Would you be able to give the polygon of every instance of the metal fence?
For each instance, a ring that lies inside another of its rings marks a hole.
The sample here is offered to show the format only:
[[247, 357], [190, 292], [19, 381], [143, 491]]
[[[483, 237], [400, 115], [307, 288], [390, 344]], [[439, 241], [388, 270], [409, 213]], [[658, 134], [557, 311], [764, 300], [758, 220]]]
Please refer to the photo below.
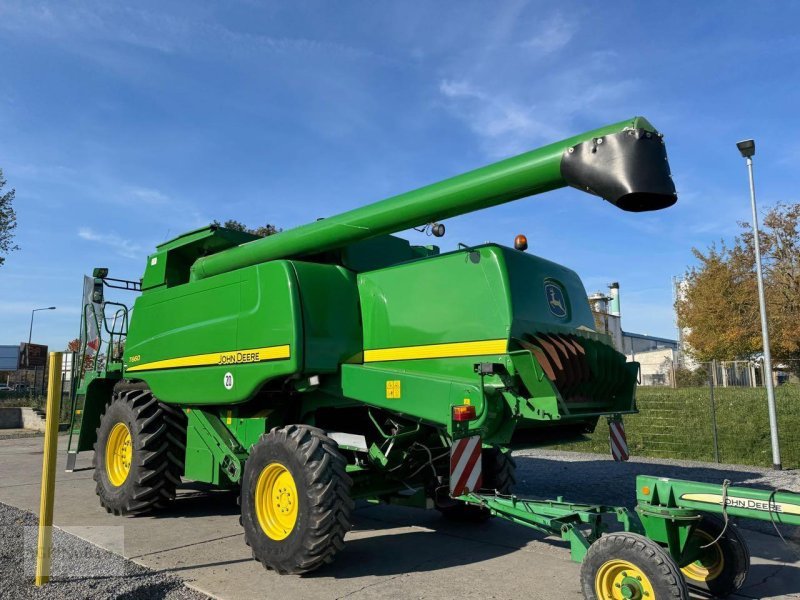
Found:
[[[711, 385], [718, 387], [763, 387], [765, 371], [762, 360], [713, 361], [706, 363], [699, 363], [676, 356], [672, 358], [665, 358], [658, 362], [642, 363], [640, 369], [640, 385], [678, 388]], [[775, 386], [786, 384], [800, 384], [800, 359], [773, 359], [772, 379]]]
[[[642, 384], [637, 390], [637, 406], [640, 413], [624, 417], [631, 456], [694, 460], [766, 467], [772, 466], [767, 397], [763, 382], [763, 367], [759, 361], [714, 361], [709, 363], [695, 364], [691, 370], [667, 365], [660, 377], [642, 378]], [[782, 461], [785, 468], [800, 469], [800, 383], [797, 379], [798, 361], [774, 360], [773, 380], [776, 384], [775, 390]], [[584, 440], [562, 445], [561, 449], [609, 453], [608, 428], [602, 419], [594, 432]]]

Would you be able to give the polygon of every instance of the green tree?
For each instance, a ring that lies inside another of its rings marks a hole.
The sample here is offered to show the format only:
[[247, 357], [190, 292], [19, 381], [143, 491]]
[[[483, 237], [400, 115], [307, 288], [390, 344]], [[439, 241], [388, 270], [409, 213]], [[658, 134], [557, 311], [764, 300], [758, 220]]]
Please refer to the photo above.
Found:
[[212, 223], [215, 225], [238, 231], [247, 232], [262, 237], [266, 237], [280, 232], [283, 230], [272, 224], [268, 224], [255, 228], [250, 228], [238, 221], [230, 219], [221, 224], [216, 220]]
[[2, 169], [0, 169], [0, 267], [5, 263], [5, 255], [20, 248], [13, 243], [14, 237], [14, 232], [17, 226], [16, 215], [13, 205], [15, 197], [15, 189], [11, 189], [3, 194], [2, 191], [7, 182], [4, 178]]
[[[699, 361], [753, 358], [761, 353], [762, 347], [753, 237], [749, 224], [741, 223], [742, 234], [736, 237], [732, 246], [712, 244], [705, 252], [692, 249], [700, 264], [687, 270], [676, 304], [679, 326], [687, 329], [686, 339], [691, 354]], [[760, 237], [772, 354], [778, 359], [800, 359], [800, 203], [786, 204], [780, 203], [771, 208], [765, 216]]]

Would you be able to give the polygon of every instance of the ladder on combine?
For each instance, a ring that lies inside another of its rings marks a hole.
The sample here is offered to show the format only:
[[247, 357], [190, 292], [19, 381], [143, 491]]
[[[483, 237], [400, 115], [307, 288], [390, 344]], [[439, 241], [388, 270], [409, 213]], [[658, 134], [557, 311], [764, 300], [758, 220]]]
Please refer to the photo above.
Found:
[[[81, 345], [72, 362], [72, 371], [70, 395], [71, 417], [69, 431], [66, 472], [73, 472], [78, 452], [92, 448], [77, 448], [78, 434], [84, 425], [83, 418], [88, 388], [95, 379], [106, 378], [115, 373], [122, 374], [122, 360], [129, 321], [129, 310], [126, 304], [104, 300], [103, 287], [133, 291], [141, 291], [141, 282], [109, 278], [107, 269], [100, 268], [94, 270], [94, 285], [91, 295], [86, 294], [82, 310], [80, 335]], [[86, 427], [96, 427], [97, 424], [87, 423]]]

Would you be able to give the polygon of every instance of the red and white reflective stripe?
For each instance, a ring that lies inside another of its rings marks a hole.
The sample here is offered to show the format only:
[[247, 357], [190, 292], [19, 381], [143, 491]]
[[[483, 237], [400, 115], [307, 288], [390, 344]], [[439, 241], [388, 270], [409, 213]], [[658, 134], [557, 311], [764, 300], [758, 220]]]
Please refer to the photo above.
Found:
[[482, 485], [482, 445], [480, 435], [456, 440], [451, 447], [450, 462], [450, 488], [451, 496], [456, 497], [480, 489]]
[[629, 454], [625, 431], [623, 422], [620, 420], [609, 420], [609, 427], [611, 451], [614, 461], [627, 461], [629, 458]]

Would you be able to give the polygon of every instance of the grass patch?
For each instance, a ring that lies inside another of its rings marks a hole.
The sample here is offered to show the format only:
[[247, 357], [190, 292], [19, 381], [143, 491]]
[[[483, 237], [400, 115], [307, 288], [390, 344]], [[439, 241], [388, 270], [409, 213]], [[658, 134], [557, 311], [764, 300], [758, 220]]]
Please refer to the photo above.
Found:
[[[707, 386], [681, 389], [642, 387], [637, 390], [637, 402], [640, 414], [625, 417], [627, 438], [632, 456], [638, 456], [710, 461], [714, 460], [710, 394]], [[715, 405], [720, 457], [721, 462], [768, 467], [772, 467], [772, 460], [766, 392], [763, 388], [715, 388]], [[782, 385], [775, 390], [780, 437], [782, 461], [784, 468], [800, 468], [800, 385]], [[609, 453], [608, 427], [601, 419], [595, 432], [582, 441], [558, 445], [557, 449], [586, 452]]]

